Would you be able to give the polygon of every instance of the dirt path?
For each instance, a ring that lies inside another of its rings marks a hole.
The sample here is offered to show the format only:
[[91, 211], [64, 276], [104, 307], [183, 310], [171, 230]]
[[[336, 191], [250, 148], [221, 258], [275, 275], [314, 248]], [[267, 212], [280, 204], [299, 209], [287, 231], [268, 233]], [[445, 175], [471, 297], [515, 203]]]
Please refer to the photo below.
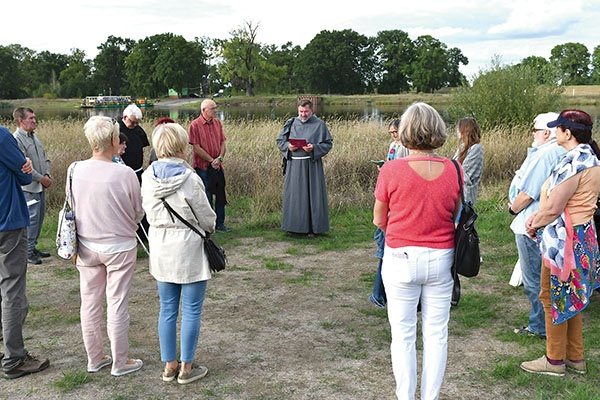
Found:
[[[134, 280], [131, 302], [130, 356], [143, 359], [145, 366], [140, 372], [119, 378], [111, 378], [109, 368], [88, 376], [90, 380], [82, 386], [65, 393], [54, 385], [66, 374], [77, 372], [84, 376], [86, 361], [79, 324], [78, 274], [71, 264], [54, 257], [40, 266], [29, 266], [28, 291], [31, 308], [25, 328], [27, 348], [33, 353], [48, 357], [52, 364], [47, 371], [12, 381], [0, 380], [0, 399], [140, 399], [185, 397], [200, 399], [393, 399], [394, 384], [389, 355], [389, 327], [384, 314], [369, 303], [370, 285], [363, 276], [372, 273], [376, 265], [371, 245], [347, 251], [311, 254], [310, 248], [302, 250], [303, 255], [290, 255], [286, 252], [293, 242], [264, 243], [259, 239], [245, 239], [241, 245], [228, 250], [230, 267], [210, 280], [205, 302], [197, 360], [208, 367], [210, 373], [205, 379], [187, 386], [162, 382], [159, 378], [162, 366], [156, 330], [158, 307], [158, 297], [155, 284], [147, 269], [147, 259], [140, 259]], [[489, 369], [498, 355], [515, 353], [514, 343], [504, 343], [493, 339], [488, 328], [464, 336], [451, 336], [448, 366], [441, 399], [505, 399], [510, 389], [500, 383], [493, 391], [478, 384], [478, 369]]]

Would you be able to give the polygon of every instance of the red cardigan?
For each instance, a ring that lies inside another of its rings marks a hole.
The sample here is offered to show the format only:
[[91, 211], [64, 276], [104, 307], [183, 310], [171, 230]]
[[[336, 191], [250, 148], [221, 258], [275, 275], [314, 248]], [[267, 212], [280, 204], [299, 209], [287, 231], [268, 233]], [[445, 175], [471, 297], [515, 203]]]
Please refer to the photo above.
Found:
[[386, 231], [386, 244], [393, 248], [412, 246], [446, 249], [454, 247], [454, 226], [453, 215], [457, 200], [460, 196], [460, 192], [456, 169], [451, 160], [443, 159], [445, 169], [439, 177], [430, 181], [423, 178], [409, 166], [409, 161], [433, 159], [429, 156], [409, 159], [404, 158], [386, 162], [380, 171], [375, 191], [376, 200], [389, 204], [389, 216]]

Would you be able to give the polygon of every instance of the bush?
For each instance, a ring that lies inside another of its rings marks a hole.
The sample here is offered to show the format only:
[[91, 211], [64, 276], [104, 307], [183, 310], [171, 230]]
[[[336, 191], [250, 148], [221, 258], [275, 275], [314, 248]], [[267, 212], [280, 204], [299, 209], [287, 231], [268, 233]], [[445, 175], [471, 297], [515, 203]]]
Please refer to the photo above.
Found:
[[562, 96], [563, 89], [557, 85], [540, 85], [537, 71], [526, 65], [507, 66], [501, 65], [498, 60], [494, 60], [491, 67], [487, 70], [480, 71], [474, 78], [472, 86], [463, 86], [452, 91], [450, 98], [449, 113], [452, 120], [457, 120], [466, 116], [471, 116], [477, 119], [483, 129], [492, 129], [492, 127], [517, 125], [530, 126], [533, 120], [537, 114], [551, 111], [560, 112], [562, 108]]

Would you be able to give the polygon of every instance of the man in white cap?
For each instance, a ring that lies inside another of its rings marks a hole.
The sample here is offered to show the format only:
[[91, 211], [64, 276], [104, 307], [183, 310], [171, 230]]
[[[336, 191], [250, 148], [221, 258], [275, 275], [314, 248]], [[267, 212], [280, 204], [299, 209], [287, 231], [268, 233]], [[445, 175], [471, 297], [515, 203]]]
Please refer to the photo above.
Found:
[[556, 119], [559, 114], [552, 112], [540, 114], [534, 119], [533, 135], [534, 139], [532, 145], [528, 150], [528, 154], [521, 167], [515, 174], [509, 189], [509, 213], [516, 216], [511, 225], [513, 231], [515, 235], [525, 292], [531, 304], [528, 326], [514, 329], [516, 334], [545, 338], [546, 334], [544, 309], [538, 297], [540, 290], [540, 276], [542, 263], [540, 250], [536, 242], [528, 236], [525, 227], [525, 221], [533, 212], [538, 210], [541, 190], [543, 184], [547, 179], [555, 166], [566, 153], [565, 149], [558, 145], [556, 139], [556, 128], [548, 128], [547, 123]]

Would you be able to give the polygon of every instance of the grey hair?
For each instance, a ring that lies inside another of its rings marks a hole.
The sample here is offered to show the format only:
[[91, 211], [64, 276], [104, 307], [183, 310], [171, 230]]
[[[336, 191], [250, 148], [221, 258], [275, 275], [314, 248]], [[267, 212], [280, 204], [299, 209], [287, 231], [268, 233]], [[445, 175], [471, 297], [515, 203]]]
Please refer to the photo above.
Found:
[[431, 106], [423, 102], [415, 102], [409, 106], [401, 116], [398, 130], [402, 144], [409, 149], [428, 150], [436, 149], [442, 146], [446, 142], [447, 135], [445, 123], [439, 113]]

